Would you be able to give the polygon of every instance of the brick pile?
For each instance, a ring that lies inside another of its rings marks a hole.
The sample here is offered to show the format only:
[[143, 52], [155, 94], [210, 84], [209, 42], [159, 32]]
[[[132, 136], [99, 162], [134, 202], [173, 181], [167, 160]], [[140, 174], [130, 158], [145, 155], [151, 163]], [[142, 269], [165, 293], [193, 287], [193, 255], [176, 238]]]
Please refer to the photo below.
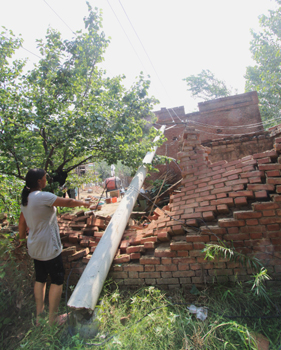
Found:
[[[253, 154], [234, 161], [228, 162], [224, 160], [213, 163], [209, 160], [210, 148], [201, 145], [199, 132], [191, 128], [186, 129], [180, 139], [178, 156], [183, 177], [181, 190], [170, 197], [170, 204], [162, 209], [156, 209], [150, 223], [144, 228], [132, 228], [125, 232], [109, 274], [115, 281], [124, 286], [143, 285], [154, 285], [169, 289], [217, 281], [247, 280], [253, 271], [242, 266], [237, 262], [231, 262], [226, 259], [205, 260], [202, 250], [206, 243], [217, 243], [219, 238], [229, 246], [234, 246], [237, 251], [250, 256], [255, 256], [263, 262], [272, 278], [281, 274], [281, 233], [280, 229], [281, 219], [281, 125], [270, 130], [275, 146], [270, 150]], [[86, 252], [85, 257], [90, 251], [90, 242]], [[83, 258], [83, 263], [87, 263], [87, 258]]]

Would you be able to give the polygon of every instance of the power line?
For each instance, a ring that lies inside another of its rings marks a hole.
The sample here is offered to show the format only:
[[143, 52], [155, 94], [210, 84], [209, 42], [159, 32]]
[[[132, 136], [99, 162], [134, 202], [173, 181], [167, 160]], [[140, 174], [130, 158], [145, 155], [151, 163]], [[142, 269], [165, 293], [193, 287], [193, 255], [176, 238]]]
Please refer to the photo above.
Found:
[[[141, 40], [132, 23], [121, 2], [120, 0], [119, 1], [119, 2], [130, 24], [141, 45], [152, 67], [159, 81], [164, 89], [164, 90], [168, 97], [170, 97], [169, 96], [166, 89], [159, 76], [150, 58], [150, 57], [147, 52]], [[174, 120], [168, 109], [166, 108], [170, 116], [174, 123]], [[181, 120], [174, 111], [174, 112], [180, 121], [182, 121]]]
[[68, 28], [75, 36], [76, 34], [68, 25], [58, 14], [47, 2], [46, 0], [43, 0], [46, 4], [56, 15]]

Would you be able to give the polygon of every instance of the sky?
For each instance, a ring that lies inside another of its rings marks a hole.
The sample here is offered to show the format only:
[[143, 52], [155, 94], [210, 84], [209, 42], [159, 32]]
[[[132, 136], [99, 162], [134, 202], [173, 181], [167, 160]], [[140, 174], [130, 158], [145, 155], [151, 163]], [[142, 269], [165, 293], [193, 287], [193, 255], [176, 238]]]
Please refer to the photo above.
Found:
[[[103, 31], [111, 40], [104, 57], [102, 68], [106, 69], [108, 76], [126, 75], [124, 85], [128, 88], [136, 81], [141, 71], [152, 80], [149, 94], [156, 97], [159, 101], [154, 110], [184, 106], [186, 113], [197, 111], [198, 100], [192, 98], [183, 79], [191, 75], [197, 75], [204, 69], [208, 69], [219, 79], [224, 81], [239, 93], [244, 93], [246, 67], [254, 64], [250, 53], [251, 29], [257, 31], [259, 27], [258, 16], [277, 6], [274, 0], [114, 0], [89, 0], [90, 6], [99, 8], [103, 14]], [[24, 49], [18, 50], [16, 58], [28, 58], [28, 68], [31, 69], [34, 63], [38, 62], [40, 54], [36, 46], [36, 39], [44, 39], [48, 26], [57, 29], [65, 39], [72, 39], [74, 32], [84, 28], [83, 17], [87, 15], [87, 6], [85, 0], [0, 0], [0, 25], [12, 30], [16, 35], [22, 35]]]

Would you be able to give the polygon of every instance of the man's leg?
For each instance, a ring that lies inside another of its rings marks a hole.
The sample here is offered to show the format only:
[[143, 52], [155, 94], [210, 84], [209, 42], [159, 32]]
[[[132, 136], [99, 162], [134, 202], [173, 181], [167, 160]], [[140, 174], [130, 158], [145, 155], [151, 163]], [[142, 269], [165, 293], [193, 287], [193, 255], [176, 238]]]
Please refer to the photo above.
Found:
[[37, 280], [34, 285], [34, 292], [36, 304], [36, 317], [37, 319], [38, 315], [42, 313], [44, 309], [44, 304], [46, 288], [46, 283], [37, 282]]
[[49, 324], [51, 325], [56, 321], [58, 312], [58, 309], [62, 293], [63, 287], [63, 285], [61, 285], [51, 284], [49, 292]]

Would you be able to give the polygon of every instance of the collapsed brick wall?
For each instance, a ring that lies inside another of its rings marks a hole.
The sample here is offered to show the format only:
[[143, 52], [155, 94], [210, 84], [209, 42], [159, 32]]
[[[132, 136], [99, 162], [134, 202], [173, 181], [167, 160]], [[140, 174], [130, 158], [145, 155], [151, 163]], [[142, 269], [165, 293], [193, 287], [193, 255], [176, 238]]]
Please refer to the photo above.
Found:
[[[185, 130], [179, 142], [180, 150], [178, 154], [183, 178], [180, 191], [171, 196], [169, 205], [161, 209], [156, 209], [150, 223], [145, 227], [131, 227], [124, 234], [109, 274], [115, 281], [124, 286], [147, 285], [154, 285], [170, 289], [215, 281], [247, 280], [253, 271], [236, 262], [230, 262], [226, 259], [206, 260], [202, 251], [206, 243], [217, 243], [219, 238], [243, 254], [256, 257], [262, 261], [273, 278], [281, 274], [281, 233], [280, 229], [281, 219], [281, 125], [271, 129], [271, 136], [274, 140], [274, 149], [267, 151], [253, 154], [231, 162], [223, 161], [212, 163], [209, 158], [210, 149], [201, 145], [198, 131], [190, 128]], [[74, 279], [82, 272], [91, 256], [91, 242], [96, 239], [77, 232], [74, 249], [70, 247], [69, 235], [64, 231], [66, 238], [62, 239], [69, 252], [65, 251], [68, 268], [75, 267], [73, 274]], [[78, 256], [85, 256], [76, 267], [76, 261]], [[103, 232], [99, 230], [93, 233], [93, 237], [98, 235], [102, 236]], [[83, 219], [89, 224], [90, 218]], [[87, 223], [83, 228], [87, 230]]]
[[[155, 112], [157, 119], [157, 124], [166, 125], [165, 136], [167, 140], [162, 146], [158, 148], [157, 154], [177, 158], [178, 146], [178, 139], [183, 132], [186, 125], [193, 126], [200, 130], [200, 138], [203, 144], [215, 150], [211, 152], [210, 159], [213, 163], [219, 160], [225, 160], [230, 161], [242, 158], [247, 155], [272, 149], [272, 141], [264, 133], [258, 103], [258, 96], [256, 91], [246, 93], [208, 101], [204, 102], [198, 104], [199, 112], [185, 114], [184, 107], [180, 107], [168, 109], [164, 108]], [[169, 167], [178, 175], [175, 181], [179, 180], [181, 175], [179, 170], [175, 164], [171, 163]], [[152, 173], [149, 180], [155, 180], [159, 177], [159, 173]], [[166, 168], [162, 165], [157, 167], [161, 173], [165, 172]], [[258, 134], [261, 133], [262, 142], [259, 138]], [[266, 136], [268, 143], [263, 140]], [[248, 134], [241, 137], [244, 132]]]

